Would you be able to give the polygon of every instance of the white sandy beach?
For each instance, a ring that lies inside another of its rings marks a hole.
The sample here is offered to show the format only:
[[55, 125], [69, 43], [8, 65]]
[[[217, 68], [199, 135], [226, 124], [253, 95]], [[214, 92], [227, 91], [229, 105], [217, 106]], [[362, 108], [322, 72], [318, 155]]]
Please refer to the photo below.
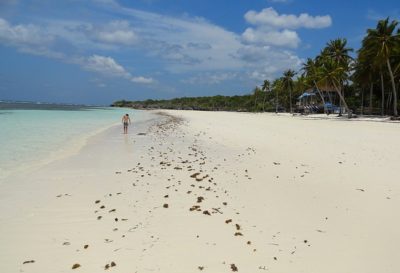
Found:
[[54, 273], [63, 272], [101, 272], [105, 271], [127, 273], [157, 272], [168, 273], [210, 272], [337, 273], [400, 273], [400, 221], [397, 215], [400, 204], [399, 164], [400, 160], [400, 123], [337, 119], [314, 119], [286, 115], [183, 111], [162, 111], [173, 116], [162, 116], [149, 128], [132, 128], [127, 136], [121, 135], [121, 127], [115, 127], [91, 138], [87, 145], [77, 154], [51, 163], [37, 170], [7, 178], [0, 183], [0, 272]]

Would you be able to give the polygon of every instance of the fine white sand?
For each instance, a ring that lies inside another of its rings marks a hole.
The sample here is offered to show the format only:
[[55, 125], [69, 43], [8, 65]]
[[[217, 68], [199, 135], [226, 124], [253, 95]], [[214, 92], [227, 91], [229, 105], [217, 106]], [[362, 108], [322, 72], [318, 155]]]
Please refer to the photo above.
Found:
[[[0, 182], [0, 273], [24, 272], [53, 273], [62, 272], [161, 272], [165, 273], [216, 272], [256, 272], [353, 273], [400, 272], [400, 221], [398, 215], [400, 204], [399, 164], [400, 160], [400, 124], [375, 121], [297, 117], [287, 115], [182, 111], [164, 111], [177, 118], [162, 115], [147, 128], [133, 128], [127, 136], [121, 135], [121, 128], [115, 127], [92, 138], [79, 154], [51, 163], [40, 169], [8, 178]], [[81, 267], [72, 269], [75, 263]]]

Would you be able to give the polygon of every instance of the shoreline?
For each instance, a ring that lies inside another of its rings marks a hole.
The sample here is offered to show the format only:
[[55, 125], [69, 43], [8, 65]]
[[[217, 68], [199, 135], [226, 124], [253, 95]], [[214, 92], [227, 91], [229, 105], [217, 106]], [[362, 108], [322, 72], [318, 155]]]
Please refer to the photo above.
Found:
[[[58, 143], [55, 151], [51, 151], [46, 155], [34, 161], [26, 162], [14, 168], [6, 173], [0, 174], [0, 182], [20, 173], [26, 174], [41, 168], [55, 161], [61, 160], [77, 154], [90, 142], [90, 139], [95, 137], [114, 127], [119, 127], [121, 123], [117, 122], [112, 122], [107, 125], [105, 125], [99, 128], [93, 128], [91, 131], [83, 132], [69, 140], [66, 140], [62, 143]], [[142, 120], [142, 118], [139, 119], [138, 123], [144, 122], [152, 118], [150, 112], [149, 116]], [[139, 112], [139, 110], [134, 110]]]
[[86, 146], [90, 140], [92, 138], [113, 127], [117, 127], [117, 122], [92, 131], [82, 134], [76, 138], [65, 143], [55, 151], [52, 152], [46, 156], [33, 163], [29, 164], [29, 166], [23, 165], [17, 167], [5, 175], [0, 177], [0, 178], [5, 180], [19, 173], [23, 173], [26, 174], [41, 168], [56, 161], [61, 160], [74, 155], [79, 154], [80, 150]]
[[[127, 137], [112, 128], [91, 138], [87, 145], [75, 155], [56, 161], [26, 176], [22, 175], [6, 185], [0, 185], [0, 271], [51, 273], [76, 271], [95, 272], [107, 270], [119, 272], [232, 272], [235, 267], [240, 272], [346, 272], [365, 273], [380, 272], [395, 273], [400, 269], [400, 265], [396, 258], [400, 222], [394, 216], [400, 204], [400, 186], [396, 183], [398, 156], [396, 147], [400, 134], [396, 124], [383, 122], [328, 122], [324, 120], [294, 119], [285, 115], [250, 115], [246, 113], [177, 111], [171, 111], [131, 129]], [[76, 264], [81, 266], [76, 269], [71, 268]]]

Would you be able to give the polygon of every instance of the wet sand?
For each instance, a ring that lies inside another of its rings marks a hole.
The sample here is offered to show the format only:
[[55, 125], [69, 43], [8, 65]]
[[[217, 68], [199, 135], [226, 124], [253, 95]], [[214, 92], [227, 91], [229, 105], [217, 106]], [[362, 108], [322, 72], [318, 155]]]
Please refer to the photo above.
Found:
[[164, 111], [148, 126], [134, 127], [126, 137], [117, 126], [91, 139], [78, 155], [54, 162], [36, 171], [9, 178], [0, 184], [0, 272], [140, 272], [169, 272], [173, 273], [208, 272], [350, 272], [354, 273], [399, 272], [400, 221], [396, 215], [400, 204], [400, 185], [397, 180], [400, 157], [400, 124], [366, 121], [311, 119], [286, 115], [182, 111]]

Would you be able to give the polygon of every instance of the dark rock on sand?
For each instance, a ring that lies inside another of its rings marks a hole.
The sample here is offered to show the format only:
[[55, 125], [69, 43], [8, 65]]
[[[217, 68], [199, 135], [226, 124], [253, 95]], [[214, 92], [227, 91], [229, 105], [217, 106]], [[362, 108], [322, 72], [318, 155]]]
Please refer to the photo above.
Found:
[[81, 267], [81, 265], [77, 263], [73, 265], [72, 268], [72, 269], [76, 269], [80, 267]]
[[232, 271], [235, 272], [239, 271], [238, 270], [237, 266], [235, 264], [231, 264], [230, 266]]

